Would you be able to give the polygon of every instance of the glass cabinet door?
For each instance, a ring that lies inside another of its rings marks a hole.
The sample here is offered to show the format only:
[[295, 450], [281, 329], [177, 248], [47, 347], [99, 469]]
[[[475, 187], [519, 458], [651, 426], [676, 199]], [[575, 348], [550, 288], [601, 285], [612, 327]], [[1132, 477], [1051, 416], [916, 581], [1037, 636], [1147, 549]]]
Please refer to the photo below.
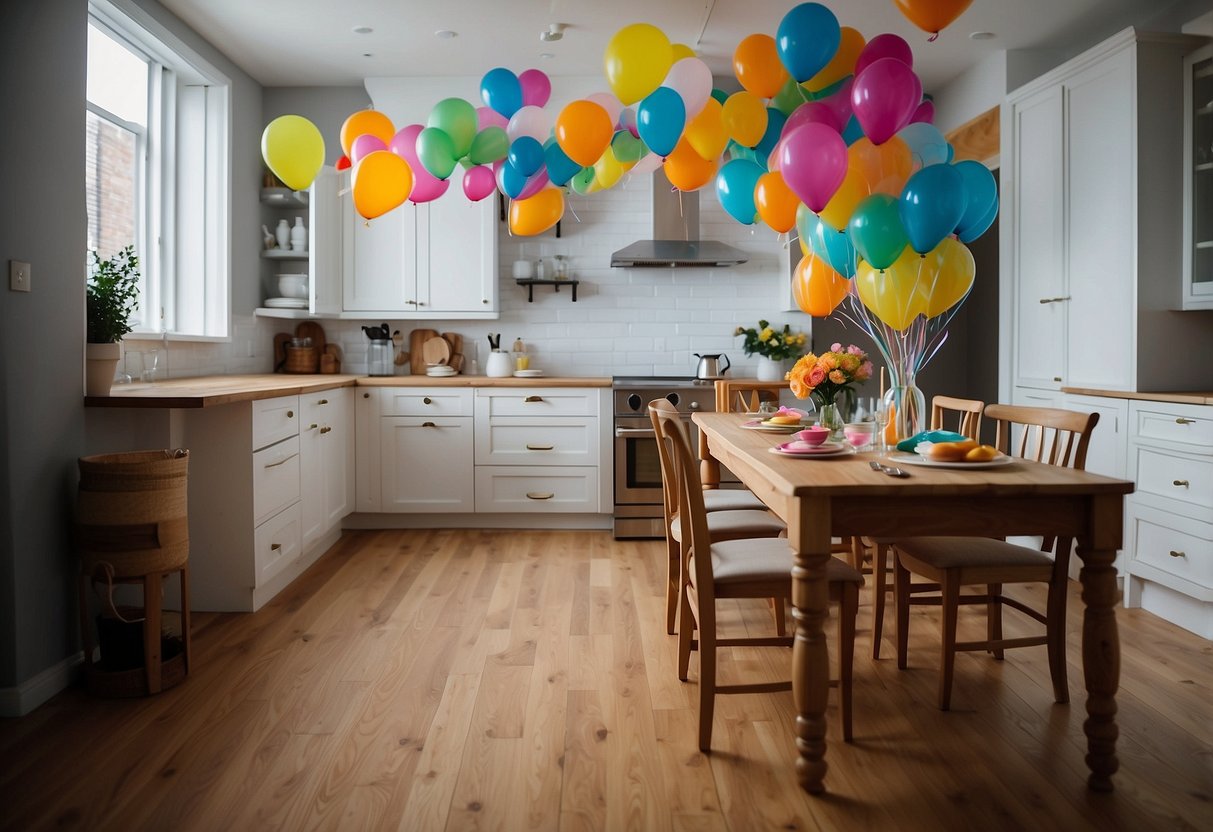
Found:
[[1184, 309], [1213, 309], [1213, 46], [1206, 46], [1185, 58], [1185, 169], [1184, 188], [1185, 210], [1184, 249]]

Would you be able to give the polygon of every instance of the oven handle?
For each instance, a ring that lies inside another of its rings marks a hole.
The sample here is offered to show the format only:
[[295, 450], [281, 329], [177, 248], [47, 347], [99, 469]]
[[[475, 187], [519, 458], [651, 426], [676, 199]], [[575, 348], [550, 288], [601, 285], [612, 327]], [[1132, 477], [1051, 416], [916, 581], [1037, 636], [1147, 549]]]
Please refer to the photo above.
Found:
[[633, 437], [657, 437], [653, 428], [629, 428], [615, 427], [615, 435], [618, 438]]

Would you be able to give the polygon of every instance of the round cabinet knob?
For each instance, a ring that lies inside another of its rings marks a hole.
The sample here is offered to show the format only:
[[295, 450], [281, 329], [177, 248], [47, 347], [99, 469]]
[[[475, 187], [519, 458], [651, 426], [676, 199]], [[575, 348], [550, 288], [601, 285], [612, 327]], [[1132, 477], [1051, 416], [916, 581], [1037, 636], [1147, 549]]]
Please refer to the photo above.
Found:
[[688, 406], [688, 410], [696, 411], [701, 409], [700, 402], [692, 401]]
[[363, 397], [364, 399], [368, 399], [371, 397], [370, 396], [369, 392], [364, 392]]
[[286, 416], [288, 419], [294, 417], [294, 413], [291, 409], [286, 412]]
[[487, 299], [482, 299], [482, 304], [487, 305], [491, 302]]
[[433, 404], [432, 403], [432, 399], [429, 397], [424, 397], [423, 399], [423, 403], [427, 405]]

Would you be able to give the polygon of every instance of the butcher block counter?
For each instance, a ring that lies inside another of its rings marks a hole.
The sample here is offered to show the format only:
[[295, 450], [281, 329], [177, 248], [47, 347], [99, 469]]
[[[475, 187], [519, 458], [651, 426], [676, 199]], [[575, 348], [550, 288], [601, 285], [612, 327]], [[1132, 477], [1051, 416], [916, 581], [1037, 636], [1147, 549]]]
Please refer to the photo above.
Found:
[[440, 378], [421, 375], [376, 377], [334, 374], [318, 375], [261, 374], [245, 375], [206, 376], [112, 386], [110, 396], [85, 396], [85, 406], [92, 407], [146, 408], [201, 408], [353, 386], [390, 387], [611, 387], [610, 377], [589, 377], [494, 378], [462, 375]]
[[1070, 387], [1061, 387], [1062, 392], [1071, 394], [1131, 400], [1180, 404], [1213, 405], [1213, 392], [1185, 391], [1161, 392], [1135, 392], [1104, 390]]

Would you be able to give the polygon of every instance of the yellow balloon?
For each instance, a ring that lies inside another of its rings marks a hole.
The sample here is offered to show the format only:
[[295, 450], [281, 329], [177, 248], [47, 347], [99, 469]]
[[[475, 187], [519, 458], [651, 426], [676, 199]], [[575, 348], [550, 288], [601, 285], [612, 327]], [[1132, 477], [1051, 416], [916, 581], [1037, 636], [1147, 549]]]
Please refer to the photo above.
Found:
[[666, 76], [674, 60], [672, 47], [666, 35], [657, 27], [644, 23], [638, 23], [621, 28], [609, 41], [604, 54], [604, 67], [608, 82], [616, 96], [625, 105], [630, 105], [640, 100], [659, 87]]
[[919, 283], [919, 304], [924, 307], [926, 316], [930, 319], [942, 314], [965, 298], [972, 287], [975, 276], [975, 262], [971, 253], [964, 244], [952, 237], [947, 237], [926, 255], [923, 278]]
[[831, 314], [847, 295], [850, 286], [849, 281], [813, 253], [806, 253], [796, 267], [793, 279], [793, 292], [795, 301], [801, 310], [814, 317], [825, 317]]
[[411, 168], [403, 158], [389, 151], [374, 151], [358, 161], [352, 169], [352, 188], [354, 204], [360, 215], [369, 220], [378, 217], [403, 203], [412, 192], [414, 177]]
[[810, 249], [804, 237], [798, 235], [797, 238], [800, 248], [802, 252], [802, 256], [806, 256], [811, 253]]
[[554, 187], [548, 187], [528, 199], [511, 201], [509, 213], [509, 226], [512, 233], [519, 236], [532, 236], [542, 233], [554, 226], [561, 219], [564, 209], [564, 198], [562, 189]]
[[391, 120], [385, 115], [377, 110], [368, 109], [354, 112], [345, 120], [340, 131], [340, 139], [343, 151], [347, 157], [351, 156], [351, 149], [353, 141], [359, 136], [365, 134], [374, 135], [383, 141], [385, 145], [389, 144], [394, 136], [395, 130]]
[[840, 43], [834, 56], [824, 68], [811, 78], [803, 82], [802, 86], [811, 91], [816, 92], [834, 84], [853, 73], [858, 56], [866, 44], [863, 35], [854, 28], [843, 26], [840, 31]]
[[762, 100], [750, 92], [742, 91], [729, 96], [722, 107], [722, 120], [730, 138], [745, 147], [754, 147], [760, 142], [767, 128], [768, 115]]
[[857, 291], [862, 302], [879, 319], [897, 331], [905, 331], [917, 316], [926, 313], [926, 304], [920, 289], [920, 283], [929, 282], [929, 278], [924, 280], [924, 270], [930, 270], [924, 263], [924, 258], [907, 246], [901, 256], [885, 270], [877, 270], [864, 260], [859, 261], [855, 279]]
[[697, 116], [688, 123], [684, 132], [684, 137], [699, 156], [707, 160], [715, 160], [722, 154], [728, 142], [729, 137], [723, 123], [723, 107], [719, 101], [710, 98]]
[[690, 57], [696, 57], [694, 50], [686, 44], [677, 43], [671, 45], [672, 55], [672, 63], [676, 63], [679, 60]]
[[621, 163], [612, 150], [609, 146], [593, 166], [595, 175], [594, 182], [597, 186], [594, 190], [605, 190], [614, 186], [635, 163]]
[[870, 194], [861, 170], [849, 164], [843, 182], [818, 215], [828, 225], [836, 231], [845, 231], [851, 216], [858, 204]]
[[309, 120], [297, 115], [286, 115], [275, 118], [267, 125], [262, 135], [261, 148], [263, 159], [277, 178], [294, 191], [308, 188], [325, 162], [325, 145], [321, 133]]

